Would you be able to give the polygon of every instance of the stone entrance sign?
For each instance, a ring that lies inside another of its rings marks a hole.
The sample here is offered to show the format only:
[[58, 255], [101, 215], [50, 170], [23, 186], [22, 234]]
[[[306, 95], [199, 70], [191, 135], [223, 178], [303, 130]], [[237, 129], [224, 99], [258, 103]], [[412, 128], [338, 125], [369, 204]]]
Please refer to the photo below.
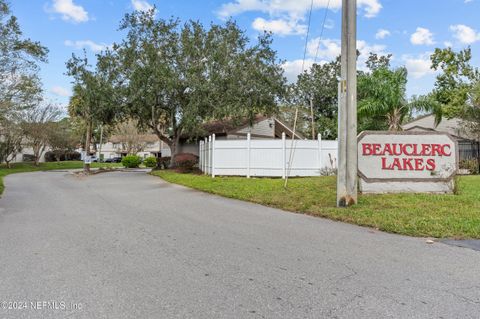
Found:
[[454, 177], [457, 173], [458, 163], [458, 149], [456, 141], [448, 134], [432, 132], [381, 132], [367, 131], [360, 134], [358, 138], [358, 171], [360, 179], [360, 188], [363, 193], [393, 193], [406, 192], [429, 193], [451, 193], [454, 188]]

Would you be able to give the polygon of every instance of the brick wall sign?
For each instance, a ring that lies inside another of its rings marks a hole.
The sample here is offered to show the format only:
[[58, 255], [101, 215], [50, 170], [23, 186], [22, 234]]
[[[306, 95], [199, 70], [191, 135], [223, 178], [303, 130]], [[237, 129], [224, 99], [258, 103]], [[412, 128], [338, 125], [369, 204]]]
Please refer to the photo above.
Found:
[[364, 193], [395, 193], [404, 192], [427, 193], [452, 193], [454, 186], [454, 177], [457, 172], [458, 164], [458, 149], [456, 141], [449, 134], [430, 132], [375, 132], [362, 132], [358, 138], [358, 171], [360, 179], [360, 190]]

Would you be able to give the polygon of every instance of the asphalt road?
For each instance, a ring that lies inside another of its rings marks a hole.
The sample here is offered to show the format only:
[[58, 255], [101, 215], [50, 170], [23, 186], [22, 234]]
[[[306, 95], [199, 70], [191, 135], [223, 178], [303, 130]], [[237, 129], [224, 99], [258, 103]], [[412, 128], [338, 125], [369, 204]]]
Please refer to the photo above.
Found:
[[296, 214], [205, 194], [169, 184], [147, 174], [121, 172], [100, 174], [89, 178], [77, 178], [66, 171], [9, 175], [6, 179], [6, 191], [0, 202], [0, 318], [289, 318], [480, 318], [480, 252], [439, 243], [426, 244], [425, 240], [387, 234], [364, 228]]

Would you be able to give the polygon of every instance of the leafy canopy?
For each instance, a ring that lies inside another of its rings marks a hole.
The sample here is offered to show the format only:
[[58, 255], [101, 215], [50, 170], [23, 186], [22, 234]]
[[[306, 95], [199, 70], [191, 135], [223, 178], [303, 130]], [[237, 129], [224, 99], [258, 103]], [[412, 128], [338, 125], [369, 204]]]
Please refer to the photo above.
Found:
[[41, 99], [41, 84], [38, 75], [38, 63], [47, 61], [48, 50], [38, 42], [35, 42], [27, 38], [24, 38], [16, 17], [12, 15], [8, 3], [4, 0], [0, 0], [0, 120], [14, 117], [21, 111], [38, 104]]
[[[313, 105], [315, 132], [320, 133], [324, 139], [334, 139], [337, 137], [338, 97], [338, 77], [340, 74], [340, 58], [335, 60], [324, 64], [314, 64], [311, 69], [299, 75], [296, 83], [292, 85], [290, 103], [299, 106], [301, 118], [301, 123], [309, 123], [303, 126], [308, 126], [301, 132], [306, 136], [311, 136], [311, 115], [309, 110], [311, 101]], [[288, 124], [293, 124], [290, 120]]]
[[122, 96], [121, 101], [130, 116], [137, 120], [141, 126], [150, 128], [165, 142], [171, 147], [174, 154], [179, 139], [182, 134], [191, 136], [201, 131], [201, 124], [208, 120], [229, 118], [234, 119], [247, 118], [253, 120], [258, 113], [272, 113], [276, 111], [277, 100], [283, 95], [285, 80], [275, 52], [270, 47], [272, 37], [268, 34], [261, 35], [256, 44], [251, 45], [247, 36], [231, 21], [221, 25], [212, 24], [208, 29], [198, 22], [190, 20], [182, 25], [178, 19], [165, 20], [156, 18], [155, 11], [137, 12], [126, 15], [121, 24], [120, 30], [126, 31], [126, 36], [120, 44], [114, 45], [113, 54], [115, 58], [119, 78], [117, 90]]
[[480, 81], [480, 73], [478, 69], [471, 66], [470, 62], [472, 57], [471, 49], [467, 48], [458, 52], [453, 51], [451, 48], [441, 49], [437, 48], [431, 56], [432, 69], [442, 72], [437, 76], [432, 96], [437, 102], [441, 104], [443, 111], [448, 118], [461, 117], [469, 96], [468, 96], [476, 82]]
[[392, 69], [389, 61], [390, 57], [381, 57], [371, 54], [366, 65], [370, 68], [369, 72], [362, 72], [358, 79], [358, 104], [359, 130], [378, 130], [386, 129], [394, 131], [401, 131], [401, 125], [408, 116], [415, 112], [433, 112], [436, 116], [437, 125], [441, 119], [442, 114], [440, 105], [428, 96], [414, 97], [409, 101], [406, 96], [407, 70], [403, 67]]

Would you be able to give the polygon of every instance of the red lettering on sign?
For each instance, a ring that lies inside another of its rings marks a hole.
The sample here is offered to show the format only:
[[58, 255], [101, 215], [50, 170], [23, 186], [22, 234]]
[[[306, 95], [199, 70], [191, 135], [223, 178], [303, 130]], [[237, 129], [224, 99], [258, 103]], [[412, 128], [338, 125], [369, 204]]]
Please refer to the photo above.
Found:
[[[450, 151], [451, 149], [450, 145], [446, 144], [442, 146], [442, 155], [445, 156], [451, 156], [451, 151]], [[444, 150], [446, 149], [447, 147], [450, 152], [448, 153]]]
[[415, 161], [415, 169], [416, 171], [420, 171], [424, 169], [423, 164], [423, 159], [419, 158], [416, 158]]
[[362, 144], [363, 154], [367, 156], [372, 155], [372, 149], [371, 144], [364, 144], [366, 143]]
[[[411, 144], [404, 144], [402, 149], [403, 153], [404, 154], [409, 156], [413, 155], [412, 153], [413, 145]], [[411, 151], [407, 151], [407, 148], [411, 149], [409, 150]]]
[[404, 158], [403, 160], [403, 164], [404, 170], [414, 170], [414, 168], [411, 162], [412, 162], [413, 159], [411, 158]]
[[432, 152], [431, 149], [431, 145], [429, 144], [422, 144], [422, 148], [421, 155], [424, 156], [430, 156]]
[[426, 169], [430, 171], [434, 171], [436, 168], [436, 164], [434, 159], [429, 159], [428, 158], [427, 163]]

